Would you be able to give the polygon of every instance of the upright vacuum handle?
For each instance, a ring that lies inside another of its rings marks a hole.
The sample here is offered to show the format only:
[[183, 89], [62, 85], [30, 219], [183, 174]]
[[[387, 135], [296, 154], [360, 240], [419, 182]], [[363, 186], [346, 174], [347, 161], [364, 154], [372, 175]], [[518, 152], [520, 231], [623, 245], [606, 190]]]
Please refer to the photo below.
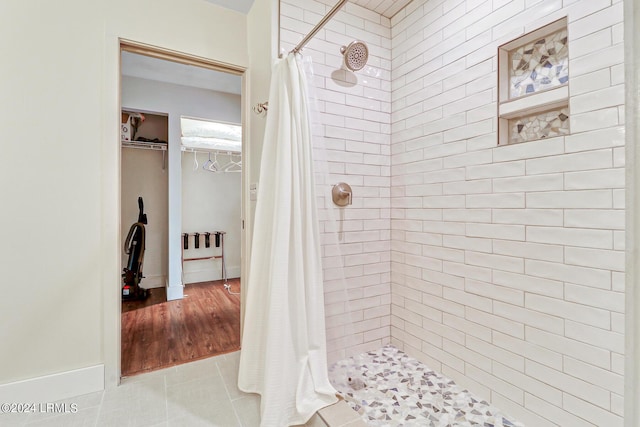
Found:
[[139, 213], [138, 222], [142, 223], [143, 224], [147, 224], [147, 217], [145, 213], [144, 212], [144, 207], [143, 198], [139, 196], [138, 199]]

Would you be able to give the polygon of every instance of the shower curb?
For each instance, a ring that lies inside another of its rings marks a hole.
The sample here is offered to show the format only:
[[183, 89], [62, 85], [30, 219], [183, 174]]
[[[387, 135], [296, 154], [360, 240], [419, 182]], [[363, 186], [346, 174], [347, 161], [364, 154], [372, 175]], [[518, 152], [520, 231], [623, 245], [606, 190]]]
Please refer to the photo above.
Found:
[[338, 402], [322, 409], [317, 412], [306, 425], [308, 427], [367, 427], [366, 423], [362, 420], [361, 416], [355, 411], [343, 400], [339, 400]]

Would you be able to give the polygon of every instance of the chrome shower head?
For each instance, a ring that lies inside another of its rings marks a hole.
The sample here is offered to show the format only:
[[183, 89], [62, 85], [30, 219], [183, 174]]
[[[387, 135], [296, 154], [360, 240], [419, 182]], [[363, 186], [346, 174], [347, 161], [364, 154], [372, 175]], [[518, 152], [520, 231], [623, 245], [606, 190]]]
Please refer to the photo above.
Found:
[[364, 42], [356, 40], [352, 42], [347, 46], [342, 46], [340, 51], [344, 56], [344, 64], [346, 68], [352, 71], [358, 71], [362, 69], [366, 64], [368, 59], [368, 47]]

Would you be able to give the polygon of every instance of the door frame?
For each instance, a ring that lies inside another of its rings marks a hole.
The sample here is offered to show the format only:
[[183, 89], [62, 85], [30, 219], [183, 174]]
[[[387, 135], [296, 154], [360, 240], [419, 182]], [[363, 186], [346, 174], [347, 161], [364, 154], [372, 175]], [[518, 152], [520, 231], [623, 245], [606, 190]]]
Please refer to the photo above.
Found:
[[[112, 43], [108, 43], [106, 55], [115, 61], [105, 61], [116, 65], [104, 71], [108, 74], [105, 80], [105, 116], [103, 132], [102, 160], [103, 182], [103, 204], [102, 255], [104, 260], [102, 272], [103, 300], [103, 325], [104, 335], [103, 350], [105, 373], [105, 390], [119, 385], [121, 380], [121, 294], [120, 287], [114, 285], [121, 282], [121, 253], [122, 247], [121, 224], [121, 151], [119, 130], [121, 101], [121, 54], [123, 50], [134, 53], [233, 74], [241, 76], [241, 112], [243, 163], [241, 178], [241, 222], [243, 226], [241, 232], [241, 293], [244, 294], [247, 272], [249, 249], [246, 236], [250, 236], [248, 172], [251, 160], [248, 147], [248, 70], [244, 67], [186, 53], [147, 44], [115, 36]], [[241, 332], [244, 318], [245, 298], [241, 297]], [[112, 82], [117, 82], [114, 88]]]

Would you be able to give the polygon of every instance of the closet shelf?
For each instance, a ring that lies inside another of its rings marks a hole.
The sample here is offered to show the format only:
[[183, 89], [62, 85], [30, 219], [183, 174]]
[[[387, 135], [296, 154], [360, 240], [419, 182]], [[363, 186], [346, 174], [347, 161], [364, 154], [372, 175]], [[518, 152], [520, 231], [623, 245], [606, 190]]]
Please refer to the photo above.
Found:
[[167, 151], [167, 144], [154, 143], [150, 142], [134, 141], [129, 141], [121, 140], [122, 147], [141, 149]]
[[240, 156], [243, 154], [239, 151], [237, 151], [226, 149], [215, 148], [197, 147], [189, 147], [181, 146], [181, 151], [183, 152], [209, 153], [228, 154], [236, 156]]

